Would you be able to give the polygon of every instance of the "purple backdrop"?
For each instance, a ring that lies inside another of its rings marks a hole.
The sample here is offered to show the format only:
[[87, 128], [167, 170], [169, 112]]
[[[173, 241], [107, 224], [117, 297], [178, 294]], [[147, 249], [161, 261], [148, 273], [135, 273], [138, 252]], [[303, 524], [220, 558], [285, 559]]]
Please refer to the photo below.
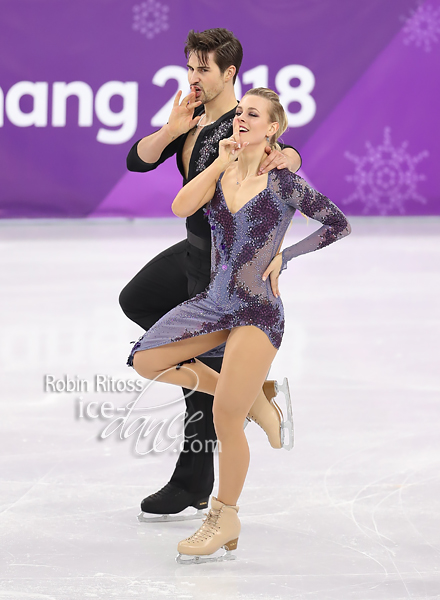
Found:
[[127, 173], [124, 159], [133, 142], [161, 126], [170, 110], [165, 105], [186, 80], [183, 46], [189, 28], [227, 27], [242, 41], [245, 55], [240, 77], [242, 92], [255, 85], [268, 85], [280, 93], [285, 108], [290, 112], [290, 127], [283, 140], [296, 146], [303, 154], [303, 176], [350, 214], [440, 214], [440, 170], [435, 161], [440, 155], [438, 128], [440, 41], [440, 0], [386, 2], [369, 0], [359, 3], [352, 0], [223, 0], [75, 0], [3, 0], [0, 27], [0, 217], [170, 216], [170, 203], [181, 183], [173, 158], [150, 175]]

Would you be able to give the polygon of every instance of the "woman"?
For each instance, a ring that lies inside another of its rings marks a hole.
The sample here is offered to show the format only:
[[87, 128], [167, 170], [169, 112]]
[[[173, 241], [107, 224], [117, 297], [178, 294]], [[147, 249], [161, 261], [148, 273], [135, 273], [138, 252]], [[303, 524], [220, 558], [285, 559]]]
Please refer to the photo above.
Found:
[[[287, 117], [277, 95], [266, 87], [248, 91], [237, 108], [233, 136], [220, 142], [219, 158], [179, 191], [171, 207], [178, 217], [187, 217], [205, 205], [212, 232], [212, 269], [210, 286], [204, 292], [174, 308], [160, 320], [134, 345], [129, 361], [140, 375], [192, 389], [196, 389], [214, 396], [213, 413], [219, 445], [219, 498], [212, 498], [211, 509], [204, 523], [195, 534], [178, 544], [179, 556], [209, 556], [222, 547], [229, 551], [235, 549], [240, 531], [237, 502], [244, 483], [249, 463], [249, 450], [243, 427], [246, 415], [260, 413], [262, 424], [274, 446], [273, 415], [276, 411], [265, 395], [262, 388], [267, 373], [281, 343], [284, 327], [283, 305], [279, 296], [278, 278], [288, 261], [297, 256], [323, 247], [350, 233], [350, 226], [341, 211], [324, 196], [313, 190], [299, 177], [286, 169], [274, 170], [263, 176], [257, 175], [268, 144], [276, 145], [276, 140], [287, 127]], [[318, 231], [279, 253], [281, 243], [296, 209], [324, 224]], [[221, 374], [193, 358], [224, 342], [226, 346]]]

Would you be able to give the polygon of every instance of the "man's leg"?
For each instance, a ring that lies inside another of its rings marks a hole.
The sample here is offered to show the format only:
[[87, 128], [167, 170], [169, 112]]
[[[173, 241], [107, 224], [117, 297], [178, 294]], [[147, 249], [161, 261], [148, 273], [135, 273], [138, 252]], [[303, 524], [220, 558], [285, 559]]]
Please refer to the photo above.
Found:
[[[170, 310], [185, 300], [203, 291], [209, 283], [210, 275], [210, 252], [199, 250], [185, 240], [166, 250], [150, 261], [127, 285], [122, 291], [119, 299], [121, 307], [127, 316], [146, 330]], [[145, 499], [141, 505], [142, 511], [156, 513], [171, 512], [176, 513], [195, 503], [197, 499], [209, 496], [212, 490], [214, 481], [214, 470], [213, 455], [216, 438], [212, 415], [212, 407], [213, 397], [200, 392], [195, 392], [188, 397], [189, 390], [183, 389], [186, 399], [186, 423], [192, 420], [197, 412], [203, 413], [203, 418], [185, 428], [185, 441], [170, 482], [164, 489], [164, 493], [153, 494]], [[222, 358], [201, 357], [200, 360], [220, 373]], [[193, 444], [194, 439], [200, 441]], [[198, 451], [201, 444], [202, 452]]]
[[186, 273], [187, 241], [183, 240], [162, 252], [146, 264], [121, 291], [119, 298], [120, 306], [127, 317], [136, 323], [146, 331], [164, 315], [177, 305], [188, 299], [188, 283]]
[[[206, 507], [208, 498], [212, 491], [214, 483], [214, 450], [217, 438], [214, 426], [212, 413], [213, 397], [200, 391], [190, 393], [189, 389], [183, 388], [186, 404], [186, 412], [183, 447], [177, 461], [176, 466], [169, 483], [159, 493], [145, 498], [141, 504], [142, 511], [148, 513], [166, 513], [175, 514], [190, 506], [202, 509]], [[193, 297], [205, 290], [210, 280], [210, 251], [199, 249], [188, 243], [185, 259], [185, 271], [187, 279], [187, 289], [188, 297]], [[210, 357], [198, 356], [199, 360], [219, 373], [221, 368], [222, 357]], [[200, 419], [194, 419], [197, 414], [202, 415]]]
[[[212, 413], [213, 397], [201, 392], [195, 392], [186, 398], [187, 412], [185, 423], [185, 438], [183, 448], [170, 481], [175, 484], [202, 498], [211, 495], [214, 483], [214, 467], [213, 454], [217, 438], [214, 426]], [[221, 368], [222, 358], [212, 358], [198, 357], [201, 361], [219, 373]], [[190, 419], [197, 413], [203, 414], [202, 418], [194, 422]], [[191, 391], [184, 389], [186, 395]]]
[[[214, 450], [217, 438], [214, 426], [212, 409], [213, 401], [213, 396], [197, 391], [188, 396], [186, 401], [187, 409], [187, 414], [185, 422], [185, 437], [183, 449], [177, 462], [175, 470], [171, 478], [171, 482], [202, 498], [211, 495], [214, 483]], [[211, 263], [210, 251], [198, 249], [193, 244], [188, 244], [186, 269], [188, 280], [188, 294], [191, 298], [204, 291], [209, 284]], [[220, 373], [222, 362], [222, 357], [203, 357], [197, 357], [205, 364]], [[200, 420], [193, 421], [195, 413], [200, 413], [204, 416]], [[189, 390], [184, 389], [185, 395], [189, 395]]]
[[[205, 389], [206, 385], [211, 386], [214, 391], [211, 374], [207, 385], [203, 373], [210, 371], [216, 374], [219, 372], [209, 366], [218, 360], [209, 359], [196, 359], [196, 364], [183, 365], [184, 369], [169, 372], [169, 365], [160, 380], [172, 383], [191, 386], [197, 381], [188, 374], [194, 371], [200, 376], [199, 387], [204, 391], [191, 393], [189, 389], [184, 388], [190, 395], [186, 398], [187, 410], [193, 417], [198, 411], [197, 420], [185, 428], [185, 438], [184, 445], [171, 480], [160, 490], [144, 499], [141, 504], [142, 513], [138, 516], [140, 521], [180, 520], [185, 518], [202, 517], [201, 509], [207, 508], [214, 481], [213, 456], [216, 440], [212, 416], [212, 408], [213, 396], [209, 393], [211, 388]], [[154, 379], [159, 373], [147, 371], [151, 366], [151, 355], [164, 352], [165, 356], [181, 345], [194, 345], [185, 359], [195, 356], [199, 356], [199, 352], [212, 348], [209, 344], [205, 350], [196, 346], [205, 343], [202, 339], [221, 336], [221, 332], [199, 336], [170, 344], [171, 351], [165, 345], [155, 349], [134, 353], [133, 366], [141, 376]], [[190, 506], [200, 510], [194, 515], [179, 515], [175, 517], [152, 517], [146, 515], [176, 515]], [[227, 339], [219, 340], [220, 344]], [[190, 419], [187, 413], [186, 422]]]

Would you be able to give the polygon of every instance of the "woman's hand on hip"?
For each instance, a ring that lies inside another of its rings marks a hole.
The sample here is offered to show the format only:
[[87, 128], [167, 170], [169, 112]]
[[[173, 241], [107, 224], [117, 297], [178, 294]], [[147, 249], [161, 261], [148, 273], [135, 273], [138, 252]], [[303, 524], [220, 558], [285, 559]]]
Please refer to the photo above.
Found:
[[264, 273], [262, 277], [263, 281], [266, 281], [267, 277], [270, 276], [270, 280], [272, 291], [275, 297], [278, 298], [280, 294], [279, 293], [278, 281], [282, 265], [282, 253], [278, 253], [272, 260]]

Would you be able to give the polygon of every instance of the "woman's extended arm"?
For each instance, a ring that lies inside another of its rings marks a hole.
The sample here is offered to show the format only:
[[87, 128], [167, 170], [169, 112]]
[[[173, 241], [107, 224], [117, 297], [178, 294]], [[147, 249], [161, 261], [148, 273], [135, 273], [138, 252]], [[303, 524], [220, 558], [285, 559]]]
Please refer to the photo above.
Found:
[[297, 243], [283, 250], [281, 254], [277, 254], [268, 266], [262, 277], [264, 281], [270, 275], [271, 288], [276, 298], [279, 294], [278, 280], [281, 271], [285, 269], [288, 261], [302, 254], [308, 253], [324, 247], [345, 236], [351, 232], [351, 227], [343, 213], [325, 196], [314, 190], [301, 178], [285, 169], [279, 172], [278, 191], [283, 200], [306, 216], [320, 222], [324, 225], [309, 236]]
[[282, 251], [282, 260], [281, 271], [286, 268], [287, 262], [296, 257], [322, 248], [348, 235], [351, 231], [351, 227], [342, 211], [325, 196], [312, 188], [299, 176], [289, 173], [289, 179], [293, 179], [290, 184], [291, 190], [290, 197], [286, 198], [288, 204], [298, 210], [304, 215], [322, 223], [322, 227], [310, 235], [299, 242], [287, 248]]

